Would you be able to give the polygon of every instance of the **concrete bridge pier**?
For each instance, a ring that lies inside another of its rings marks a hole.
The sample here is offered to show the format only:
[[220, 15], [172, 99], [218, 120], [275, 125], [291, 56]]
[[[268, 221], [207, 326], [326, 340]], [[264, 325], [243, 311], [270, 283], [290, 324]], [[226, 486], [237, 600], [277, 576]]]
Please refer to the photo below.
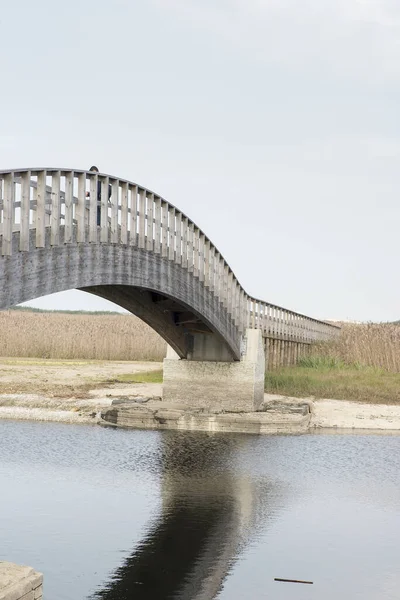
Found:
[[186, 406], [190, 408], [202, 408], [214, 411], [252, 412], [258, 409], [263, 401], [264, 389], [265, 361], [262, 334], [260, 329], [247, 329], [242, 341], [241, 361], [234, 361], [228, 350], [213, 336], [202, 335], [194, 338], [193, 351], [189, 353], [187, 359], [180, 359], [173, 349], [168, 347], [167, 356], [164, 360], [163, 393], [163, 400]]
[[18, 565], [4, 561], [0, 561], [0, 600], [42, 600], [43, 594], [43, 575], [35, 571], [32, 567]]

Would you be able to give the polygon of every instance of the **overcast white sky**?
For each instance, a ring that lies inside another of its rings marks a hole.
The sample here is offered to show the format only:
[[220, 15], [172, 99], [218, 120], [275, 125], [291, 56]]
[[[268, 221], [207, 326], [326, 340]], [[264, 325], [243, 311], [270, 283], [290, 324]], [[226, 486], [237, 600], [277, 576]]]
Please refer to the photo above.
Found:
[[[63, 3], [46, 0], [21, 0], [3, 4], [0, 16], [1, 85], [0, 168], [48, 166], [87, 168], [96, 163], [101, 171], [135, 181], [154, 190], [188, 214], [218, 246], [248, 293], [263, 299], [320, 318], [368, 320], [400, 319], [399, 165], [400, 157], [400, 4], [399, 0], [146, 0], [73, 0]], [[32, 304], [54, 308], [95, 309], [105, 305], [84, 293], [73, 292]]]

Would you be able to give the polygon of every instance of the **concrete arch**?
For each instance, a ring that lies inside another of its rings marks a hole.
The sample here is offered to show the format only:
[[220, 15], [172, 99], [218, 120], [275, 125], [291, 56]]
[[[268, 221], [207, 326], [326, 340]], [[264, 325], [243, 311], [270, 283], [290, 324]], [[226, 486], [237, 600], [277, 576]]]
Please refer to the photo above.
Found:
[[[195, 338], [211, 338], [224, 355], [224, 360], [240, 360], [240, 333], [226, 309], [214, 294], [185, 268], [159, 255], [134, 246], [111, 244], [72, 243], [51, 246], [48, 234], [44, 248], [35, 248], [33, 243], [30, 252], [14, 252], [9, 256], [0, 257], [0, 309], [5, 309], [20, 303], [53, 293], [73, 289], [80, 289], [112, 301], [138, 316], [160, 334], [181, 358], [192, 358]], [[13, 244], [18, 248], [18, 234], [14, 234]], [[211, 352], [210, 360], [215, 359]]]

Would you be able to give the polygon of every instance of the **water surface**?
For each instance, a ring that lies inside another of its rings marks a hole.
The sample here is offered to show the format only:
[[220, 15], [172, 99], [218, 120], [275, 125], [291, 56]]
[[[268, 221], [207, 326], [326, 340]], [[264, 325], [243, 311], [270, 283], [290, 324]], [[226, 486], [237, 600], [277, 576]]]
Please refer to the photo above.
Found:
[[[33, 566], [45, 574], [45, 600], [205, 599], [236, 600], [244, 598], [302, 599], [335, 600], [342, 598], [370, 600], [400, 598], [400, 436], [368, 434], [273, 436], [218, 435], [175, 432], [127, 431], [61, 424], [0, 421], [0, 559]], [[311, 580], [315, 585], [309, 586], [273, 582], [275, 577]]]

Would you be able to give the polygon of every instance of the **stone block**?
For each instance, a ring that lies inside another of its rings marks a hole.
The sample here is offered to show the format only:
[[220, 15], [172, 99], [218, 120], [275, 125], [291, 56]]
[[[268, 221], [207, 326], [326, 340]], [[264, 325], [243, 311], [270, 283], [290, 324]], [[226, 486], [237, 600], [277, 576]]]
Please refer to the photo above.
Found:
[[[35, 600], [35, 590], [42, 587], [43, 576], [35, 571], [30, 567], [16, 565], [8, 562], [0, 561], [0, 600]], [[36, 596], [39, 599], [43, 596]]]
[[41, 600], [43, 596], [43, 585], [39, 585], [34, 591], [34, 600]]

